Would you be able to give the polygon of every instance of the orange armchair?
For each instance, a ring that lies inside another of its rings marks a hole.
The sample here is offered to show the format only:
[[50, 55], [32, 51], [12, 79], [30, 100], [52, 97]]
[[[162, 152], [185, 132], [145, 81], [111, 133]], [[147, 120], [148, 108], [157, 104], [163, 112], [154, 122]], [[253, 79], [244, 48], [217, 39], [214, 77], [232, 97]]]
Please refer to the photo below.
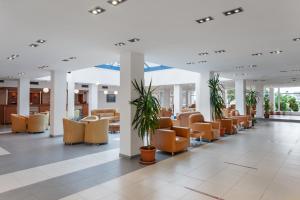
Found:
[[63, 140], [65, 144], [73, 144], [85, 142], [84, 141], [85, 127], [85, 123], [71, 120], [64, 118], [63, 121], [63, 125], [64, 133]]
[[171, 119], [167, 117], [163, 117], [159, 119], [159, 129], [156, 130], [155, 134], [153, 134], [152, 139], [152, 144], [159, 150], [171, 153], [173, 155], [175, 153], [187, 150], [188, 147], [190, 143], [190, 133], [188, 128], [180, 127], [174, 127]]
[[233, 119], [237, 119], [238, 123], [244, 127], [245, 128], [251, 128], [252, 126], [252, 117], [249, 115], [240, 115], [238, 110], [231, 110], [230, 115]]
[[221, 126], [220, 122], [209, 122], [205, 121], [203, 115], [200, 113], [196, 114], [194, 114], [190, 115], [189, 120], [189, 127], [190, 127], [192, 132], [201, 132], [203, 133], [202, 137], [210, 142], [213, 140], [218, 139], [220, 136], [220, 130]]
[[23, 116], [21, 115], [15, 114], [11, 114], [11, 123], [12, 121], [11, 129], [13, 133], [18, 133], [23, 132], [23, 133], [27, 131], [27, 129], [28, 117]]

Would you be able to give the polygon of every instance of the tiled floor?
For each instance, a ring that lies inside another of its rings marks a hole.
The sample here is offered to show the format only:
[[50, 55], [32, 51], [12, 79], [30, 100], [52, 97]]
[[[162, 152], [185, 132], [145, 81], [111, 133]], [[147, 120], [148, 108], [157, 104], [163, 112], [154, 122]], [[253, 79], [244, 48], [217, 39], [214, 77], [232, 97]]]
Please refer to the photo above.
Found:
[[288, 115], [270, 115], [270, 119], [274, 119], [285, 120], [295, 120], [300, 121], [300, 116]]
[[[151, 166], [145, 167], [140, 166], [137, 159], [133, 160], [119, 159], [115, 157], [115, 148], [107, 149], [96, 152], [89, 152], [80, 146], [75, 147], [84, 150], [85, 154], [74, 153], [73, 157], [66, 156], [71, 161], [55, 159], [63, 166], [54, 169], [55, 164], [47, 158], [46, 164], [13, 170], [2, 170], [17, 162], [18, 157], [13, 154], [19, 154], [20, 150], [0, 157], [0, 165], [3, 157], [13, 157], [12, 162], [5, 161], [7, 165], [1, 165], [2, 177], [9, 176], [5, 171], [23, 177], [19, 184], [24, 184], [17, 188], [1, 193], [0, 191], [0, 200], [49, 200], [81, 200], [120, 199], [129, 200], [142, 199], [149, 200], [153, 199], [158, 200], [178, 199], [189, 200], [212, 200], [216, 199], [237, 200], [300, 200], [300, 134], [299, 130], [300, 124], [283, 122], [260, 122], [255, 128], [243, 131], [234, 136], [229, 136], [213, 143], [205, 144], [184, 153], [166, 159], [165, 154], [158, 154], [163, 160]], [[25, 145], [21, 148], [26, 150], [25, 156], [38, 150], [42, 151], [42, 145], [35, 148], [29, 148]], [[15, 183], [9, 181], [0, 183], [0, 190], [6, 191], [2, 188], [12, 187]], [[35, 173], [36, 167], [47, 172], [43, 174]], [[48, 156], [62, 152], [47, 150]], [[6, 142], [16, 138], [6, 136]], [[96, 158], [85, 162], [81, 159]], [[5, 143], [1, 139], [3, 134], [0, 138], [0, 146]], [[9, 144], [7, 150], [14, 150]], [[49, 140], [43, 144], [48, 147]], [[38, 178], [45, 175], [45, 179]], [[57, 172], [62, 173], [51, 176]], [[35, 154], [41, 156], [46, 154]], [[67, 155], [73, 151], [68, 151]], [[24, 169], [29, 173], [24, 173]]]

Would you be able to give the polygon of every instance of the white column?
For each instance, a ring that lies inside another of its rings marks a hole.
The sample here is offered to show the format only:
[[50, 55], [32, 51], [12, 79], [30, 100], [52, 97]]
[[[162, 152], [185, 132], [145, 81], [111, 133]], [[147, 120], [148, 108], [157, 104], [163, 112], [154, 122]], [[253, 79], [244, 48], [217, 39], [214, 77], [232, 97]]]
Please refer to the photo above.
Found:
[[264, 98], [264, 85], [260, 83], [258, 83], [255, 85], [255, 89], [257, 93], [258, 99], [258, 101], [256, 107], [256, 117], [261, 118], [265, 117], [264, 116], [264, 110], [263, 106]]
[[196, 110], [202, 113], [206, 121], [211, 121], [212, 119], [211, 109], [210, 100], [210, 90], [208, 84], [209, 79], [212, 77], [213, 73], [214, 72], [205, 71], [200, 73], [196, 83], [195, 82], [196, 98]]
[[89, 86], [88, 99], [88, 104], [89, 112], [91, 115], [91, 111], [98, 108], [98, 85], [94, 84], [90, 84]]
[[30, 79], [26, 78], [20, 78], [18, 82], [18, 99], [17, 104], [18, 102], [17, 110], [18, 114], [28, 116], [30, 111]]
[[274, 88], [269, 88], [269, 98], [271, 107], [271, 111], [274, 111], [275, 110], [274, 97]]
[[278, 107], [278, 111], [279, 113], [281, 109], [280, 106], [281, 108], [280, 104], [280, 100], [281, 94], [280, 93], [280, 89], [278, 86], [278, 98], [277, 103]]
[[60, 71], [51, 71], [51, 83], [50, 106], [50, 136], [53, 137], [61, 135], [63, 135], [63, 118], [66, 117], [66, 93], [67, 87], [66, 72]]
[[246, 113], [246, 105], [245, 101], [246, 85], [246, 81], [244, 80], [235, 80], [235, 92], [236, 106], [236, 110], [238, 110], [241, 115], [247, 114]]
[[137, 131], [133, 129], [132, 125], [132, 121], [134, 117], [135, 112], [135, 108], [128, 103], [138, 97], [137, 93], [132, 85], [132, 81], [136, 80], [139, 82], [144, 79], [144, 55], [140, 53], [130, 52], [123, 52], [120, 56], [120, 92], [119, 97], [120, 101], [120, 133], [121, 131], [120, 140], [120, 156], [124, 157], [128, 157], [130, 158], [136, 155], [140, 154], [139, 147], [143, 146], [142, 141], [138, 136]]
[[164, 89], [163, 92], [163, 107], [171, 107], [170, 104], [170, 89]]
[[226, 108], [229, 107], [228, 100], [228, 90], [226, 89], [224, 89], [224, 100]]
[[176, 115], [180, 113], [181, 112], [182, 102], [182, 89], [180, 85], [174, 85], [174, 94], [173, 92], [174, 98], [174, 115]]
[[73, 118], [74, 118], [75, 102], [75, 93], [74, 95], [75, 84], [73, 80], [72, 81], [72, 76], [69, 72], [67, 75], [68, 97], [67, 110], [68, 118], [72, 119]]

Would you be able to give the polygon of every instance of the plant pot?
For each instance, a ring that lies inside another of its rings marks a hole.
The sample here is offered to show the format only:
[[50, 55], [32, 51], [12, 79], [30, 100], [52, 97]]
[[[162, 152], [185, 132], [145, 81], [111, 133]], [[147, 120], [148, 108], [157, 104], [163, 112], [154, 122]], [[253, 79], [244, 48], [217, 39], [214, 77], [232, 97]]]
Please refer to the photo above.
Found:
[[225, 130], [227, 129], [223, 128], [220, 128], [220, 136], [223, 137], [225, 136]]
[[145, 146], [144, 146], [140, 148], [140, 153], [141, 151], [140, 158], [141, 156], [140, 163], [146, 165], [154, 164], [156, 162], [155, 160], [156, 148], [152, 146], [150, 148]]
[[269, 113], [265, 113], [264, 116], [267, 120], [268, 119], [270, 114]]

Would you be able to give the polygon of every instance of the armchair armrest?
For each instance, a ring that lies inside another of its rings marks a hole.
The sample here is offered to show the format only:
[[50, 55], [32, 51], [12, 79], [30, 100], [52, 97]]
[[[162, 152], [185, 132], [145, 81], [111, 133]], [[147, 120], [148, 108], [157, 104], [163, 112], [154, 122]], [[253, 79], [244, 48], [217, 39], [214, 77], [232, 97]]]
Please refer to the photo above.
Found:
[[221, 123], [219, 122], [212, 122], [212, 128], [215, 129], [220, 129], [221, 125]]
[[189, 128], [183, 127], [181, 127], [173, 126], [172, 129], [173, 130], [175, 131], [177, 136], [188, 138], [190, 137], [190, 133]]
[[211, 132], [212, 130], [212, 124], [210, 123], [192, 123], [191, 126], [192, 131], [196, 131], [200, 132], [204, 131], [202, 132]]

